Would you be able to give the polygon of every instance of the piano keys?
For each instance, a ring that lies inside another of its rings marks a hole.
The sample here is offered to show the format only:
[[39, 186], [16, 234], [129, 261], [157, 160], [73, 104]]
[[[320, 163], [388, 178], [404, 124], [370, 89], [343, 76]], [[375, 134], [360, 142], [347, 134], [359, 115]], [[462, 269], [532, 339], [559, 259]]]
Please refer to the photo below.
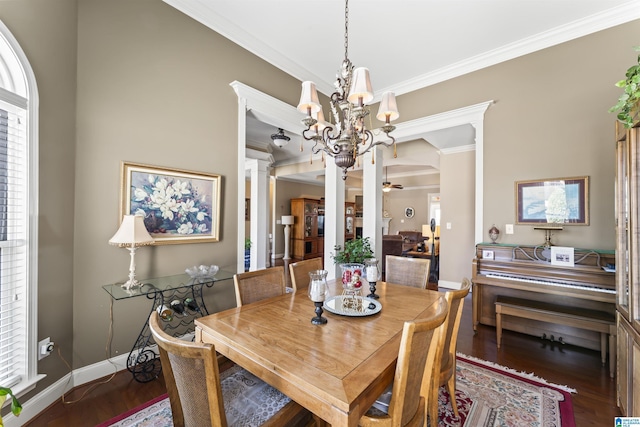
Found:
[[[509, 245], [504, 244], [478, 244], [476, 248], [476, 254], [472, 266], [473, 327], [475, 331], [479, 323], [495, 326], [495, 301], [498, 295], [508, 296], [608, 312], [614, 314], [616, 298], [615, 283], [615, 272], [606, 271], [602, 268], [615, 263], [615, 252], [579, 249], [575, 249], [574, 257], [575, 263], [574, 267], [553, 265], [548, 261], [544, 246]], [[542, 337], [552, 335], [557, 339], [562, 338], [564, 342], [596, 350], [600, 350], [600, 338], [599, 334], [579, 329], [532, 320], [504, 317], [503, 328]], [[492, 253], [493, 258], [483, 258], [483, 254]]]

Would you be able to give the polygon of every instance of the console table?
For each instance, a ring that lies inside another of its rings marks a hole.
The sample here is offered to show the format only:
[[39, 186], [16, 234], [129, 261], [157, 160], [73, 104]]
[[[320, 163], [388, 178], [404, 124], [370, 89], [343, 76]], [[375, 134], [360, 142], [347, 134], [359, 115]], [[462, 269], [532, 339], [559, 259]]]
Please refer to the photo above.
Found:
[[231, 279], [234, 273], [225, 271], [218, 271], [214, 277], [210, 277], [195, 279], [186, 274], [182, 274], [143, 280], [143, 286], [129, 290], [123, 289], [121, 283], [104, 285], [103, 289], [115, 300], [144, 296], [153, 301], [152, 305], [141, 331], [129, 354], [127, 361], [127, 368], [138, 382], [148, 382], [158, 377], [161, 371], [161, 365], [158, 352], [149, 346], [152, 341], [148, 320], [151, 314], [160, 307], [167, 306], [172, 313], [171, 317], [163, 320], [164, 330], [174, 336], [189, 339], [194, 335], [194, 319], [209, 314], [205, 304], [202, 291], [204, 287], [212, 287], [216, 282]]

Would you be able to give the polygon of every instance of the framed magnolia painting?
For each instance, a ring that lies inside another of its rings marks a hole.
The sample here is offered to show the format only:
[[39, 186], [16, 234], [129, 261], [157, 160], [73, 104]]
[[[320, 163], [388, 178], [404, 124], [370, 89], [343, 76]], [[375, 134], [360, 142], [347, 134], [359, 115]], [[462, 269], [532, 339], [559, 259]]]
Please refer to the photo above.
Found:
[[155, 240], [155, 244], [170, 244], [208, 242], [215, 242], [219, 240], [220, 211], [220, 193], [221, 179], [220, 175], [133, 163], [123, 162], [121, 166], [122, 177], [121, 182], [121, 217], [126, 214], [135, 214], [144, 216], [144, 222], [148, 231]]

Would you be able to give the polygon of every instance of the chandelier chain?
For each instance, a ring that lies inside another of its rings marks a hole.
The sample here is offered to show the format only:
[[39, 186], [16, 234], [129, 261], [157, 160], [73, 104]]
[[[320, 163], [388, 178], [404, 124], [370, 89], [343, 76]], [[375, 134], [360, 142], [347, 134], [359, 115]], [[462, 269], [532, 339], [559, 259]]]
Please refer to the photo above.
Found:
[[345, 56], [345, 60], [349, 59], [348, 58], [348, 0], [345, 0], [345, 31], [344, 40]]
[[[395, 138], [389, 134], [396, 128], [389, 122], [399, 117], [393, 92], [387, 92], [383, 94], [377, 118], [385, 121], [385, 125], [378, 131], [373, 127], [372, 118], [367, 104], [373, 100], [373, 96], [368, 69], [363, 67], [355, 68], [348, 57], [349, 15], [348, 0], [344, 0], [344, 59], [336, 76], [335, 90], [330, 96], [330, 120], [333, 119], [333, 126], [323, 120], [314, 82], [309, 81], [303, 82], [303, 91], [298, 109], [307, 115], [302, 121], [306, 128], [302, 134], [304, 140], [313, 141], [312, 154], [321, 153], [325, 165], [325, 155], [335, 158], [335, 164], [343, 170], [342, 178], [346, 179], [347, 169], [360, 164], [360, 157], [379, 145], [388, 147], [394, 144], [394, 157], [398, 157], [395, 150]], [[391, 141], [375, 140], [382, 130]], [[366, 116], [369, 116], [369, 127], [366, 126]], [[312, 113], [318, 113], [318, 118], [313, 117]], [[376, 162], [372, 155], [372, 163]]]

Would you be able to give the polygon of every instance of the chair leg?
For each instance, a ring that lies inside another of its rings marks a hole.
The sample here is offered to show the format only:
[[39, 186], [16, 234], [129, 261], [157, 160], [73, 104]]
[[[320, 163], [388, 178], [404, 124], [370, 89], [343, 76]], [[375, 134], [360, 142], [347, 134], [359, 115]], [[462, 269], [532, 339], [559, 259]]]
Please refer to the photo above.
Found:
[[438, 406], [438, 393], [439, 387], [432, 385], [430, 388], [430, 393], [429, 400], [427, 406], [428, 410], [427, 411], [427, 416], [425, 419], [425, 427], [427, 422], [427, 418], [430, 420], [430, 424], [432, 427], [435, 426], [437, 427], [439, 421]]
[[455, 416], [457, 417], [459, 416], [458, 412], [457, 403], [455, 397], [455, 392], [456, 388], [455, 381], [455, 376], [451, 376], [447, 382], [447, 388], [450, 398], [452, 408]]

